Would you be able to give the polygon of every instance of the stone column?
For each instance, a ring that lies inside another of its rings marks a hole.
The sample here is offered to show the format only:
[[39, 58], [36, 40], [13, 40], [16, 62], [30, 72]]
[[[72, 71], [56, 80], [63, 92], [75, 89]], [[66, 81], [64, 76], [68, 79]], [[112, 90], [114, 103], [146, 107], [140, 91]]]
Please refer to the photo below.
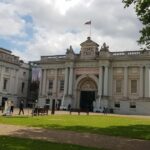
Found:
[[0, 82], [0, 90], [1, 94], [3, 90], [3, 79], [4, 81], [3, 76], [3, 67], [1, 67], [1, 71]]
[[68, 95], [72, 95], [73, 91], [73, 68], [71, 66], [70, 68], [69, 81], [69, 88]]
[[143, 82], [143, 66], [141, 66], [140, 69], [140, 79], [139, 92], [139, 96], [142, 97], [143, 97], [143, 87], [144, 89]]
[[41, 69], [40, 84], [39, 87], [39, 96], [43, 95], [42, 94], [42, 87], [43, 75], [43, 70]]
[[19, 70], [16, 70], [16, 74], [15, 85], [15, 94], [19, 95], [18, 94], [18, 90], [19, 78]]
[[98, 90], [98, 94], [101, 98], [102, 92], [102, 75], [103, 75], [102, 71], [103, 71], [102, 67], [103, 66], [99, 67], [99, 79]]
[[64, 96], [68, 95], [68, 66], [65, 70], [65, 77], [64, 90]]
[[113, 68], [112, 66], [109, 70], [109, 96], [113, 96], [112, 95], [113, 92], [112, 92], [113, 78]]
[[101, 65], [99, 68], [99, 75], [98, 88], [98, 99], [96, 101], [95, 107], [94, 108], [96, 111], [100, 109], [99, 108], [101, 104], [102, 88], [102, 80], [103, 76], [102, 78], [103, 74], [102, 70], [103, 71], [102, 66]]
[[128, 66], [124, 67], [124, 97], [128, 97], [128, 67], [126, 67]]
[[58, 80], [57, 82], [58, 78], [58, 69], [55, 69], [55, 73], [54, 86], [54, 94], [56, 100], [57, 98], [57, 86]]
[[44, 69], [43, 72], [43, 77], [42, 90], [42, 95], [48, 94], [46, 92], [46, 69]]
[[[10, 71], [10, 75], [9, 86], [9, 90], [7, 91], [11, 94], [14, 94], [14, 90], [13, 86], [14, 88], [14, 83], [13, 78], [14, 70], [12, 68]], [[22, 82], [21, 84], [21, 88], [22, 88]], [[19, 90], [21, 91], [22, 89]]]
[[149, 97], [149, 81], [150, 83], [149, 78], [150, 80], [149, 75], [149, 67], [147, 65], [145, 68], [145, 97]]
[[104, 96], [108, 96], [108, 66], [105, 66], [104, 75]]

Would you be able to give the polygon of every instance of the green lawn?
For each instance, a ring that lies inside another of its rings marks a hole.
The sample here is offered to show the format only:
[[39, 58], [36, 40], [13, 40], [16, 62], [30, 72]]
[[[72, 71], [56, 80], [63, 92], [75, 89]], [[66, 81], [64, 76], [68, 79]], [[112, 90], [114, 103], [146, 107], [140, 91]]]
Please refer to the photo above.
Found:
[[[4, 136], [0, 136], [0, 150], [99, 150], [95, 148], [91, 148], [79, 146], [75, 145], [67, 144], [54, 143], [46, 141], [36, 140], [26, 139], [20, 138], [8, 137]], [[101, 150], [105, 150], [103, 149], [98, 149]]]
[[24, 125], [36, 127], [48, 128], [65, 130], [69, 130], [81, 132], [88, 132], [93, 133], [110, 135], [127, 137], [132, 138], [145, 139], [150, 140], [150, 119], [144, 118], [123, 117], [111, 116], [96, 116], [88, 115], [90, 116], [80, 115], [81, 116], [73, 115], [52, 115], [54, 116], [49, 116], [29, 117], [0, 117], [0, 123], [7, 124]]

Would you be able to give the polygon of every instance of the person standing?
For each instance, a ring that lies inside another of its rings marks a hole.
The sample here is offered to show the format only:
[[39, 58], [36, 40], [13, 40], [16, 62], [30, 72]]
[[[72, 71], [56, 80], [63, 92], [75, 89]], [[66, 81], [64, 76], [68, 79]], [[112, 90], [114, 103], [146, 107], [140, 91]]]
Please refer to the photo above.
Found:
[[14, 104], [12, 100], [11, 102], [10, 113], [13, 114], [14, 108]]
[[3, 113], [5, 106], [5, 101], [6, 100], [2, 99], [2, 105], [1, 103], [2, 109], [2, 113]]
[[22, 99], [19, 106], [19, 116], [21, 113], [21, 111], [24, 116], [24, 108], [23, 110], [24, 106], [24, 103]]

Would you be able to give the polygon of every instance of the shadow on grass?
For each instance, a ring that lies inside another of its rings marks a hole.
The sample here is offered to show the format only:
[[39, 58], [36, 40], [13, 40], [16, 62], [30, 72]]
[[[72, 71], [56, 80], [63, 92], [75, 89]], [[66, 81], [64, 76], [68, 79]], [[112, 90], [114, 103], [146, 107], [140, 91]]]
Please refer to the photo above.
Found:
[[[0, 136], [0, 150], [40, 150], [38, 149], [47, 150], [49, 149], [54, 150], [99, 150], [95, 148], [81, 147], [83, 146], [81, 146], [69, 144], [64, 144], [48, 142], [49, 141], [35, 140], [22, 138], [10, 137], [4, 136]], [[103, 149], [98, 149], [101, 150], [105, 150]]]
[[[81, 126], [77, 126], [63, 127], [53, 124], [54, 125], [43, 126], [43, 128], [61, 129], [66, 130], [82, 132], [88, 132], [97, 133], [97, 134], [93, 134], [85, 133], [83, 134], [75, 132], [59, 131], [59, 129], [57, 133], [57, 131], [39, 128], [30, 128], [20, 129], [9, 134], [9, 136], [18, 137], [47, 140], [53, 142], [61, 143], [74, 144], [90, 147], [101, 148], [118, 150], [122, 149], [133, 150], [148, 150], [150, 146], [150, 141], [148, 140], [141, 140], [135, 139], [121, 138], [113, 137], [109, 136], [99, 135], [98, 134], [104, 134], [116, 136], [121, 136], [133, 138], [146, 139], [150, 139], [150, 126], [142, 125], [136, 125], [125, 127], [119, 126], [103, 128], [96, 128]], [[41, 148], [38, 147], [37, 149], [43, 149], [42, 145]], [[67, 150], [71, 150], [70, 147], [69, 149], [65, 149]], [[79, 149], [76, 150], [80, 150], [80, 147]], [[62, 150], [64, 149], [59, 149]]]
[[11, 118], [13, 119], [18, 118], [29, 118], [29, 116], [1, 116], [5, 118]]
[[89, 133], [102, 134], [104, 135], [119, 136], [138, 139], [150, 140], [150, 125], [136, 125], [120, 126], [111, 126], [103, 128], [99, 127], [95, 127], [81, 126], [61, 126], [57, 124], [53, 124], [49, 125], [38, 124], [37, 126], [35, 125], [34, 127], [41, 127], [47, 129], [48, 129], [65, 130], [81, 132]]

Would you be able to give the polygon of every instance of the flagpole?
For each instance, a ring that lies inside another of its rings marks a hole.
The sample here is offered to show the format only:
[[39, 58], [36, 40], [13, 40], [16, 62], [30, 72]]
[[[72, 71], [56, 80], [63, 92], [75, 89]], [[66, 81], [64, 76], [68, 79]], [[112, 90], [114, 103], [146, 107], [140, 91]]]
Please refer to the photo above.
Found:
[[89, 37], [91, 37], [91, 20], [86, 22], [85, 21], [85, 25], [90, 25], [89, 30]]
[[91, 36], [91, 23], [90, 25], [90, 38]]

